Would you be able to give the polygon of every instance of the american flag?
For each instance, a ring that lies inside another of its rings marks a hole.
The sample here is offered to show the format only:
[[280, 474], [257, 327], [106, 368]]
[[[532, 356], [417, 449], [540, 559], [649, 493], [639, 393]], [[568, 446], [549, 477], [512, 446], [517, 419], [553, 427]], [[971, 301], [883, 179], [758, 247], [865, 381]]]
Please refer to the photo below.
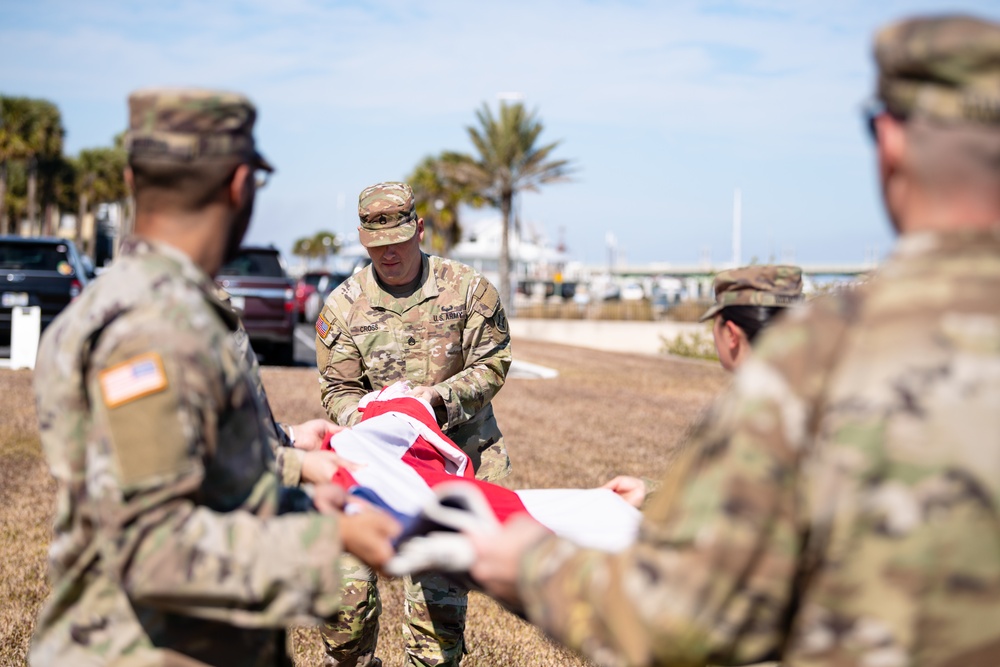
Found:
[[321, 313], [315, 325], [316, 330], [321, 337], [325, 337], [329, 331], [330, 327], [330, 323], [326, 321]]
[[164, 389], [168, 385], [159, 354], [149, 353], [132, 358], [105, 371], [100, 374], [100, 383], [105, 402], [110, 407], [115, 407], [129, 401]]
[[357, 495], [393, 514], [406, 526], [416, 524], [423, 507], [437, 499], [434, 489], [446, 485], [466, 485], [482, 495], [497, 521], [503, 523], [516, 514], [527, 514], [554, 532], [582, 546], [617, 552], [633, 542], [642, 514], [608, 489], [546, 489], [513, 491], [495, 484], [475, 479], [470, 458], [441, 431], [428, 404], [411, 396], [401, 395], [400, 382], [363, 398], [358, 408], [364, 413], [361, 422], [328, 438], [323, 448], [332, 449], [346, 459], [364, 465], [355, 471], [338, 468], [332, 480], [353, 495]]

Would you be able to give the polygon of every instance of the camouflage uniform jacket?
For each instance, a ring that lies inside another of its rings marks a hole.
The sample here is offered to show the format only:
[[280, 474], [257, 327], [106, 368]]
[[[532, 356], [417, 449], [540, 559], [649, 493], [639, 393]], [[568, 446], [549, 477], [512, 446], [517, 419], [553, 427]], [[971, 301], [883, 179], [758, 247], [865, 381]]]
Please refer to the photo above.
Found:
[[[262, 428], [275, 455], [274, 466], [280, 483], [286, 486], [295, 486], [301, 483], [301, 475], [305, 452], [294, 448], [293, 443], [285, 427], [278, 423], [273, 414], [263, 386], [260, 367], [256, 354], [253, 349], [246, 329], [240, 320], [236, 329], [232, 334], [233, 340], [239, 355], [243, 360], [245, 371], [251, 378], [260, 403], [264, 408], [261, 412]], [[220, 287], [217, 293], [222, 301], [231, 307], [230, 296]]]
[[606, 665], [740, 664], [780, 656], [785, 667], [1000, 666], [1000, 227], [991, 232], [906, 236], [878, 276], [862, 289], [813, 304], [770, 329], [701, 426], [648, 507], [637, 543], [622, 555], [600, 555], [548, 537], [530, 549], [521, 564], [520, 587], [530, 619], [559, 640]]
[[339, 538], [336, 519], [312, 512], [280, 513], [286, 509], [306, 509], [301, 491], [280, 488], [261, 416], [262, 407], [232, 338], [237, 321], [216, 295], [214, 282], [181, 253], [166, 246], [131, 239], [112, 268], [84, 292], [44, 333], [34, 377], [42, 444], [57, 484], [54, 538], [50, 548], [51, 594], [37, 622], [30, 656], [33, 664], [212, 664], [243, 665], [274, 664], [283, 625], [328, 617], [337, 607]]
[[421, 284], [412, 296], [400, 300], [381, 288], [370, 265], [350, 278], [329, 295], [317, 321], [317, 356], [323, 405], [333, 422], [351, 426], [361, 418], [356, 408], [361, 397], [369, 391], [380, 389], [399, 380], [408, 380], [416, 386], [432, 386], [444, 399], [444, 410], [438, 415], [444, 432], [470, 456], [480, 479], [496, 480], [510, 473], [509, 459], [490, 402], [502, 386], [511, 362], [510, 339], [506, 317], [496, 289], [471, 267], [446, 259], [424, 255]]

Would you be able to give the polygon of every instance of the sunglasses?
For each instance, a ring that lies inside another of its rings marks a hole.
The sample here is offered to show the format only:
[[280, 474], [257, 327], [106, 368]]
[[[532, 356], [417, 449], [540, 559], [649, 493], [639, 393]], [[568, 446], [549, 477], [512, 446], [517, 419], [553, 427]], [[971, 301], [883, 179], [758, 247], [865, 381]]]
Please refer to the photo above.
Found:
[[884, 103], [878, 100], [871, 100], [862, 105], [862, 120], [866, 131], [873, 142], [877, 143], [878, 137], [877, 125], [876, 122], [878, 117], [887, 114], [899, 122], [904, 122], [906, 118], [888, 110]]

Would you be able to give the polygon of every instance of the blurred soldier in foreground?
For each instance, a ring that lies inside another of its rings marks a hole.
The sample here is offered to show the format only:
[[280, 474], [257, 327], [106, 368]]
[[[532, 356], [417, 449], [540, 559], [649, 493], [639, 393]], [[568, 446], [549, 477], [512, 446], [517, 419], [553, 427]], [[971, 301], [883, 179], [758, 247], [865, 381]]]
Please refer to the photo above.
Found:
[[231, 309], [219, 299], [212, 276], [239, 245], [249, 223], [255, 196], [255, 172], [272, 170], [255, 148], [252, 132], [256, 109], [240, 94], [192, 90], [146, 90], [130, 96], [129, 165], [126, 177], [134, 189], [136, 206], [135, 237], [124, 241], [121, 257], [52, 324], [42, 339], [35, 379], [42, 444], [58, 485], [54, 539], [50, 551], [52, 593], [38, 620], [30, 656], [32, 664], [227, 665], [288, 665], [282, 628], [292, 623], [316, 622], [335, 613], [339, 602], [338, 559], [342, 546], [378, 567], [392, 552], [390, 541], [399, 526], [373, 509], [345, 518], [334, 511], [344, 497], [329, 485], [316, 486], [312, 500], [302, 490], [281, 487], [269, 441], [274, 432], [233, 336], [238, 324]]
[[[388, 182], [366, 188], [359, 197], [360, 241], [367, 248], [373, 263], [347, 280], [328, 297], [316, 324], [316, 342], [322, 401], [331, 419], [346, 427], [359, 421], [358, 402], [368, 392], [408, 379], [415, 388], [412, 393], [434, 406], [441, 429], [470, 457], [479, 479], [495, 481], [510, 473], [509, 459], [490, 402], [503, 385], [511, 360], [508, 324], [497, 290], [473, 269], [460, 263], [424, 254], [420, 248], [425, 223], [415, 215], [413, 192], [407, 184]], [[462, 656], [468, 592], [433, 574], [406, 580], [407, 664], [447, 666], [459, 664]], [[330, 665], [374, 665], [380, 607], [375, 576], [361, 566], [345, 570], [345, 615], [324, 631]]]
[[901, 239], [880, 275], [860, 290], [792, 312], [764, 335], [667, 477], [662, 491], [652, 498], [636, 545], [616, 557], [579, 549], [523, 523], [488, 538], [473, 536], [480, 559], [471, 572], [496, 596], [523, 604], [529, 619], [563, 642], [605, 665], [739, 664], [776, 657], [785, 665], [924, 667], [1000, 665], [1000, 60], [1000, 25], [964, 17], [936, 17], [901, 22], [878, 33], [875, 51], [879, 68], [878, 107], [871, 114], [885, 207]]

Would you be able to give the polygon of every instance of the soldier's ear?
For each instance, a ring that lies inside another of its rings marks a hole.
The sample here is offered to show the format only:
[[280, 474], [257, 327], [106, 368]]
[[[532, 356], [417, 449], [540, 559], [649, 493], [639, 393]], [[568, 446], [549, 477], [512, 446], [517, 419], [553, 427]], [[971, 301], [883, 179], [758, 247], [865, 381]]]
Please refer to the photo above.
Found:
[[876, 119], [878, 140], [877, 145], [879, 176], [882, 193], [887, 211], [894, 227], [899, 231], [901, 211], [905, 208], [909, 193], [910, 180], [908, 176], [908, 142], [904, 123], [887, 114], [883, 114]]
[[727, 333], [727, 344], [730, 350], [735, 352], [741, 344], [743, 344], [746, 339], [744, 332], [737, 324], [730, 320], [726, 320], [724, 323], [724, 327]]
[[896, 171], [901, 167], [905, 160], [907, 152], [907, 143], [904, 123], [887, 114], [883, 114], [875, 119], [878, 139], [878, 154], [882, 170]]
[[130, 166], [126, 166], [123, 171], [123, 175], [124, 179], [128, 192], [134, 195], [135, 191], [134, 184], [134, 174]]
[[424, 222], [423, 218], [418, 218], [417, 223], [416, 233], [418, 237], [418, 243], [422, 243], [424, 238]]
[[236, 170], [229, 184], [228, 192], [230, 204], [236, 209], [240, 208], [245, 204], [248, 197], [252, 197], [254, 189], [253, 171], [249, 165], [245, 164], [241, 164]]

